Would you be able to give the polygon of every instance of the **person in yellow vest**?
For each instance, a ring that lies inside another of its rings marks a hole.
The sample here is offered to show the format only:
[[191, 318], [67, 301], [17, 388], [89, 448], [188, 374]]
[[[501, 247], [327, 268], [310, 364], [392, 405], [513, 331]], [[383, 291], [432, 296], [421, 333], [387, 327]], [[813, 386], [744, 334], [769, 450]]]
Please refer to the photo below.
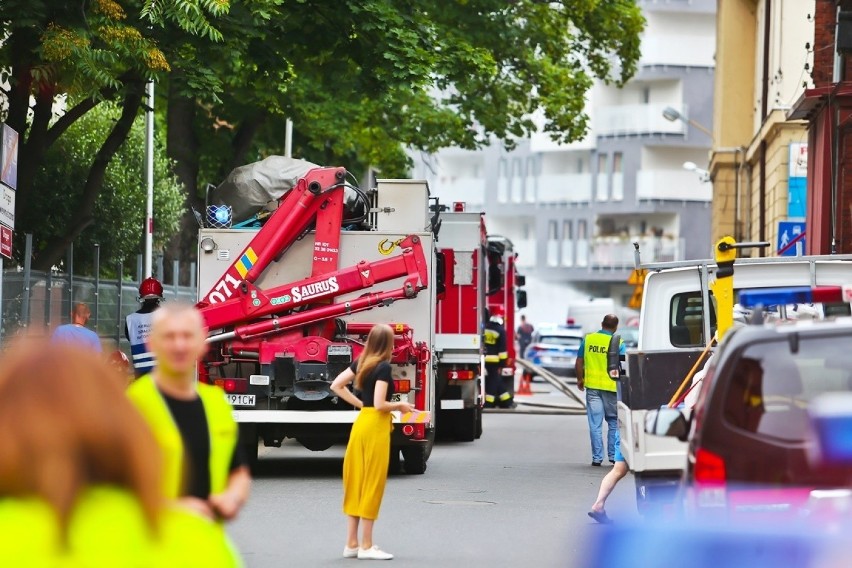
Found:
[[[617, 429], [617, 384], [607, 373], [607, 353], [610, 341], [618, 326], [619, 321], [616, 315], [610, 314], [604, 317], [599, 331], [586, 335], [581, 343], [575, 366], [579, 391], [585, 390], [588, 421], [589, 425], [592, 455], [592, 466], [601, 466], [603, 459], [603, 445], [602, 432], [604, 419], [608, 425], [607, 446], [607, 454], [610, 463], [616, 463], [616, 448], [618, 444]], [[619, 350], [623, 354], [626, 349], [622, 341]]]
[[206, 350], [206, 332], [201, 314], [191, 305], [176, 302], [165, 304], [153, 313], [151, 332], [149, 337], [150, 347], [157, 360], [153, 373], [138, 378], [128, 389], [128, 396], [148, 422], [163, 453], [163, 491], [165, 496], [210, 518], [222, 520], [233, 520], [247, 500], [251, 483], [249, 469], [238, 449], [238, 428], [224, 393], [219, 387], [195, 382], [196, 363]]
[[241, 565], [221, 528], [208, 519], [168, 503], [160, 494], [160, 451], [145, 421], [124, 396], [125, 378], [95, 353], [66, 345], [50, 345], [28, 337], [5, 350], [0, 361], [0, 501], [0, 566], [37, 568], [174, 566], [206, 568], [231, 568]]

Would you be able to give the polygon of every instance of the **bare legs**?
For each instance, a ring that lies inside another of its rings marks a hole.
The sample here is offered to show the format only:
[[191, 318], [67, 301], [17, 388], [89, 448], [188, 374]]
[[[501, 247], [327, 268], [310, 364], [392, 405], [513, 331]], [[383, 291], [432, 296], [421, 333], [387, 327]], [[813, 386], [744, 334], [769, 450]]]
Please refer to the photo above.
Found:
[[616, 461], [613, 467], [602, 480], [597, 499], [591, 508], [592, 512], [603, 512], [605, 509], [605, 502], [619, 481], [628, 474], [628, 468], [625, 461]]
[[348, 516], [347, 533], [347, 548], [355, 548], [359, 547], [358, 530], [360, 524], [362, 532], [361, 544], [360, 548], [365, 549], [373, 548], [373, 532], [374, 520], [352, 516]]

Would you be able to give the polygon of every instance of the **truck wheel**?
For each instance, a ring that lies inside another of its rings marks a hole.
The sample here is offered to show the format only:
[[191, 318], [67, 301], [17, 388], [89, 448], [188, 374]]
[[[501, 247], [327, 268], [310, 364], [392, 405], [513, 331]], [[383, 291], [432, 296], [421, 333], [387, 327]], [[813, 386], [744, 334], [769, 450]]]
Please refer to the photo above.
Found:
[[480, 439], [482, 435], [483, 431], [482, 420], [482, 416], [483, 412], [481, 407], [477, 407], [475, 410], [476, 418], [475, 439]]
[[456, 440], [464, 442], [473, 442], [476, 438], [477, 419], [475, 407], [458, 411], [454, 419], [454, 432]]
[[422, 474], [426, 471], [428, 455], [426, 443], [403, 447], [401, 451], [404, 460], [403, 467], [406, 474]]
[[330, 438], [297, 438], [297, 441], [304, 446], [307, 450], [318, 452], [327, 450], [334, 444], [334, 440]]

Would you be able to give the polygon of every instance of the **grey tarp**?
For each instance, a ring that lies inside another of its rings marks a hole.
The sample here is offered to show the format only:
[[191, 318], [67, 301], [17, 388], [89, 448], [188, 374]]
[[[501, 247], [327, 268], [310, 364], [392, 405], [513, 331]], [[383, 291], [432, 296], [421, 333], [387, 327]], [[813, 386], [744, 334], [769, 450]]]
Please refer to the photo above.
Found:
[[319, 166], [308, 161], [280, 156], [269, 156], [263, 160], [239, 167], [233, 170], [220, 185], [210, 193], [210, 205], [228, 205], [232, 207], [232, 218], [234, 223], [238, 223], [249, 218], [271, 202], [274, 202], [295, 186], [298, 180], [311, 170]]

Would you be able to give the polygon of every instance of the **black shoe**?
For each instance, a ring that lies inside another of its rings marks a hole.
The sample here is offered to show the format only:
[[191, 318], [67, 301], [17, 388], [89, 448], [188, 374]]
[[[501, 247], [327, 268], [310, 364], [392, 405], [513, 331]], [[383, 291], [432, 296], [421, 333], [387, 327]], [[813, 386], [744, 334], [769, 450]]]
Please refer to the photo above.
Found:
[[501, 405], [500, 407], [504, 409], [514, 409], [518, 406], [517, 405], [514, 401], [510, 402], [511, 403]]
[[592, 466], [599, 467], [603, 464], [602, 463], [598, 461], [599, 462], [593, 461], [591, 464]]

